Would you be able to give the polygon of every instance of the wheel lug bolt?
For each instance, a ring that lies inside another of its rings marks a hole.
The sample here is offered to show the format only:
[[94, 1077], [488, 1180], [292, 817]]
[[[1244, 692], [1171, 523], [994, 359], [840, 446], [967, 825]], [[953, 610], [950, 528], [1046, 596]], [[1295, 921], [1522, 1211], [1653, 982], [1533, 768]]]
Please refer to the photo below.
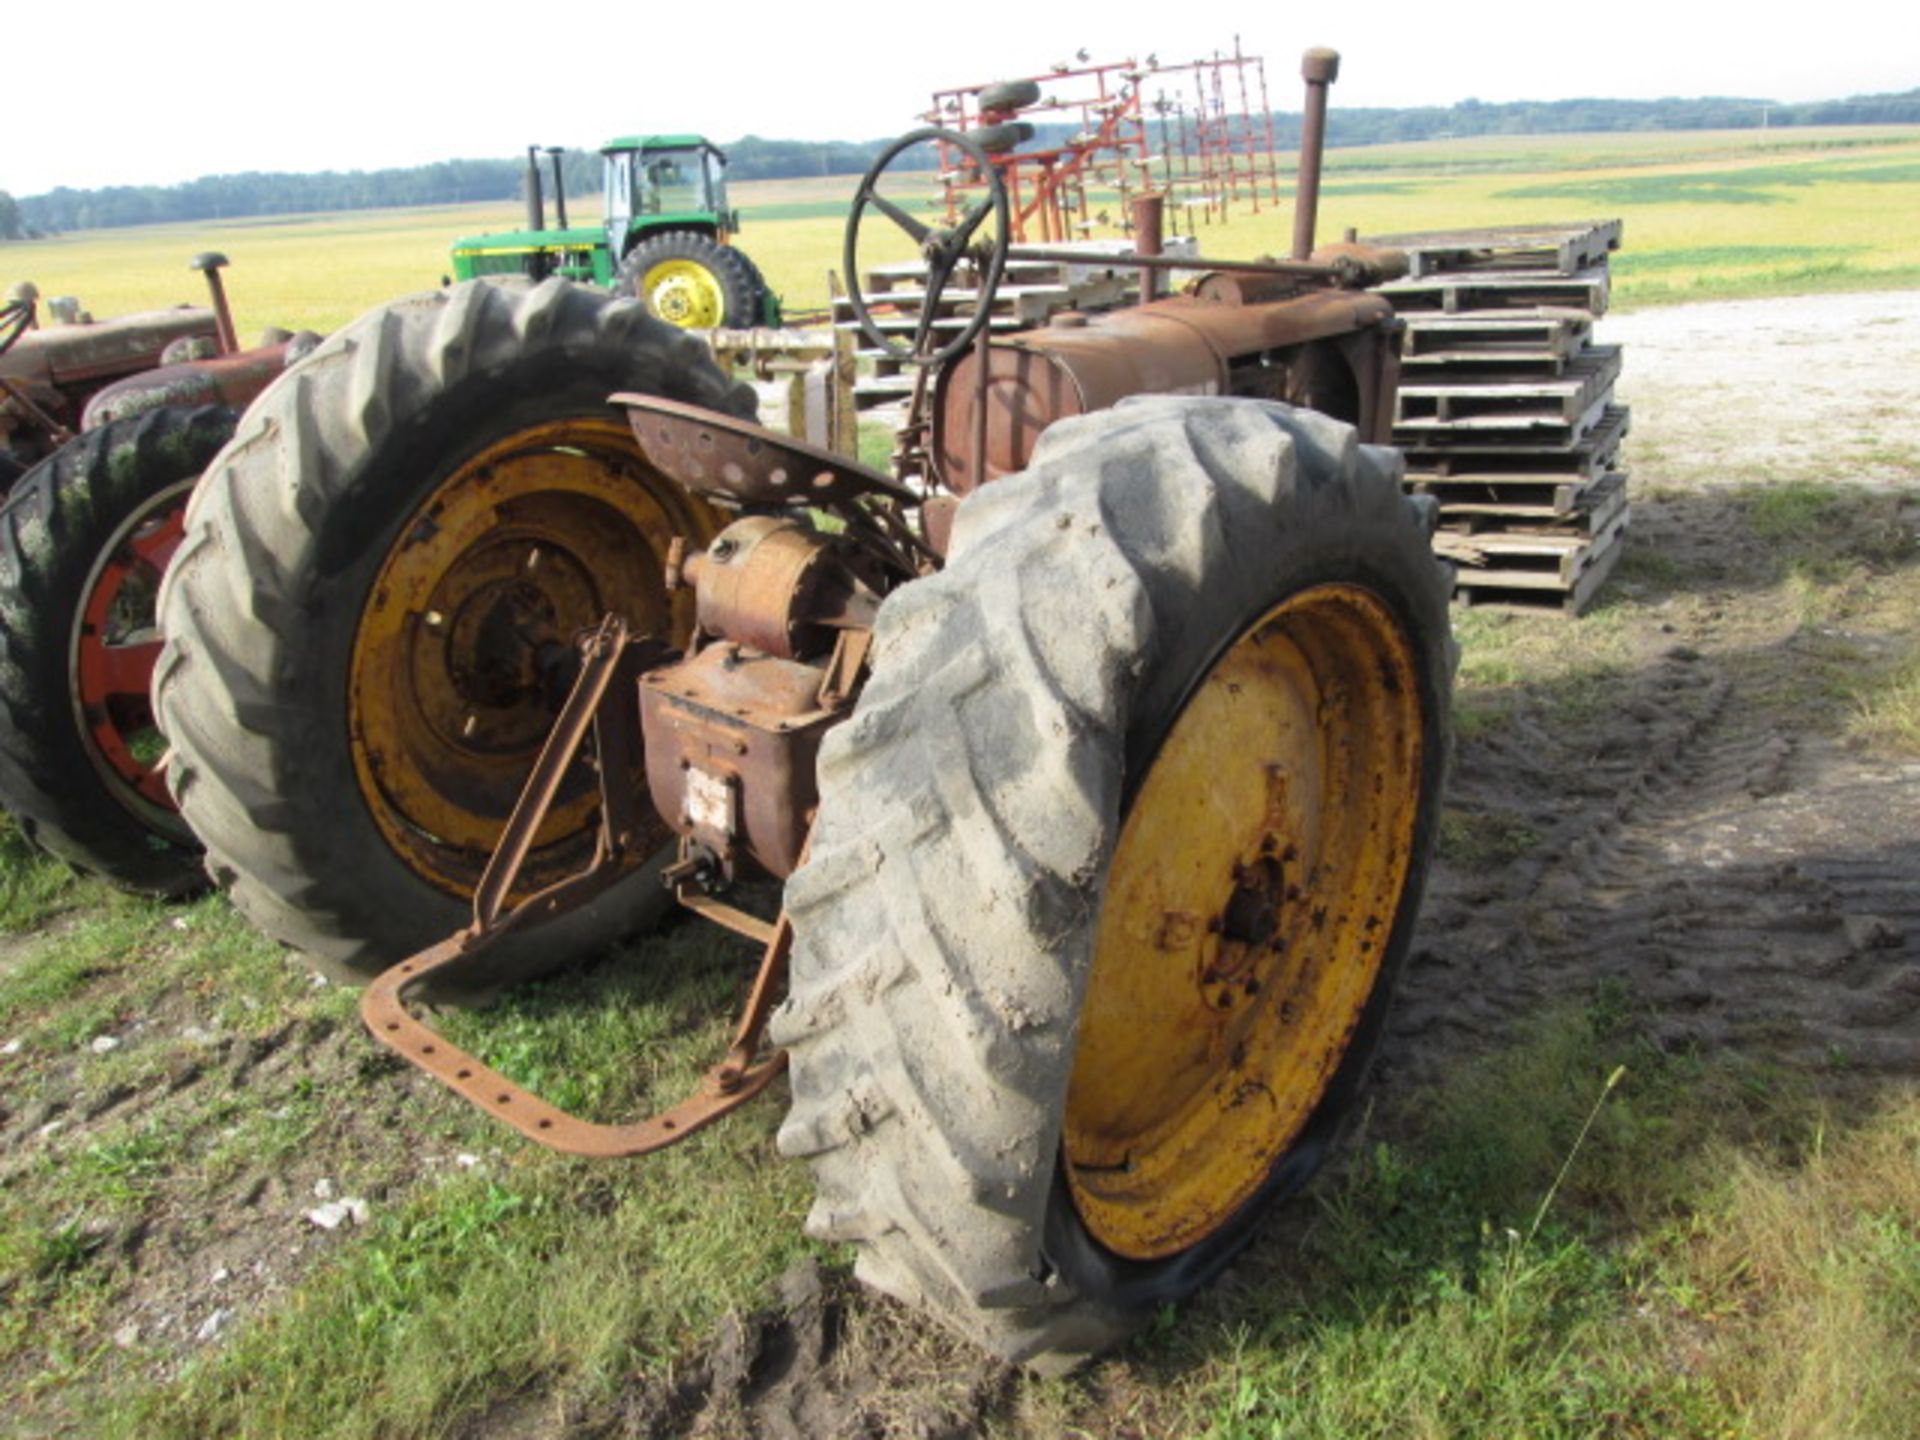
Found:
[[462, 738], [471, 738], [477, 729], [477, 715], [469, 714], [465, 719], [462, 728]]
[[428, 628], [436, 630], [442, 628], [445, 623], [445, 616], [437, 610], [429, 610], [424, 617], [424, 622]]

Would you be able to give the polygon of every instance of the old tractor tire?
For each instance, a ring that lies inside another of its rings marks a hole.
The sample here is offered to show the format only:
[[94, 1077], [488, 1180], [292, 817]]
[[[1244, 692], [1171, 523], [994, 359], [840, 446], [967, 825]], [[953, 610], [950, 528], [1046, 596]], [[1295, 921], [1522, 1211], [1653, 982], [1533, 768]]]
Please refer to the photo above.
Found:
[[157, 595], [194, 483], [234, 431], [238, 415], [223, 407], [159, 409], [85, 432], [28, 472], [0, 512], [0, 804], [17, 816], [24, 831], [48, 852], [136, 894], [177, 895], [204, 884], [199, 845], [172, 805], [157, 766], [161, 748], [146, 684], [161, 646], [155, 626]]
[[638, 297], [653, 315], [682, 329], [748, 328], [758, 319], [758, 294], [751, 274], [736, 250], [698, 232], [674, 231], [642, 239], [622, 260], [615, 286], [617, 295]]
[[[157, 711], [173, 750], [172, 793], [208, 852], [208, 869], [252, 921], [341, 979], [363, 977], [467, 924], [469, 898], [564, 695], [573, 634], [613, 609], [641, 632], [684, 634], [692, 619], [687, 595], [665, 593], [663, 555], [676, 533], [697, 548], [719, 528], [716, 515], [647, 465], [607, 396], [628, 389], [750, 417], [753, 392], [724, 376], [701, 343], [653, 319], [638, 305], [559, 279], [536, 284], [518, 279], [473, 282], [391, 303], [337, 333], [258, 398], [197, 494], [161, 602], [167, 643], [156, 678]], [[500, 948], [481, 986], [519, 977], [618, 934], [660, 887], [623, 885], [589, 908]], [[529, 892], [584, 867], [597, 829], [596, 788], [577, 766], [534, 849], [521, 884]]]
[[993, 84], [982, 88], [977, 95], [977, 105], [983, 111], [1011, 111], [1023, 109], [1038, 102], [1041, 95], [1040, 85], [1030, 78]]
[[1011, 121], [980, 127], [965, 133], [988, 155], [1000, 155], [1009, 153], [1033, 139], [1036, 133], [1033, 125], [1025, 121]]
[[891, 595], [879, 615], [873, 674], [853, 717], [825, 742], [811, 858], [786, 887], [795, 936], [791, 986], [772, 1033], [790, 1051], [793, 1100], [779, 1148], [810, 1160], [818, 1189], [808, 1232], [857, 1246], [857, 1274], [879, 1289], [927, 1309], [998, 1355], [1049, 1373], [1071, 1368], [1204, 1283], [1249, 1239], [1262, 1208], [1306, 1181], [1356, 1094], [1411, 933], [1435, 836], [1453, 662], [1445, 577], [1431, 555], [1424, 513], [1401, 494], [1398, 459], [1324, 417], [1262, 402], [1152, 398], [1056, 425], [1041, 439], [1029, 471], [980, 490], [961, 507], [948, 568]]

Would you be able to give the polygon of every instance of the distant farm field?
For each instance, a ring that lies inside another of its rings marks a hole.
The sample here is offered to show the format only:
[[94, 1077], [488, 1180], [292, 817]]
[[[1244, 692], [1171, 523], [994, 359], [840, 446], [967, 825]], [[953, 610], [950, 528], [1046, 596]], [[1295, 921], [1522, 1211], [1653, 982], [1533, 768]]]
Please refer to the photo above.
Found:
[[[1330, 153], [1322, 206], [1322, 236], [1354, 227], [1364, 234], [1612, 216], [1625, 218], [1625, 247], [1615, 260], [1615, 300], [1622, 308], [1692, 299], [1905, 287], [1920, 284], [1920, 233], [1907, 221], [1920, 211], [1920, 126], [1841, 129], [1483, 138], [1340, 150]], [[184, 268], [191, 254], [217, 248], [234, 262], [228, 281], [243, 334], [270, 323], [327, 330], [378, 303], [441, 281], [453, 237], [520, 223], [516, 204], [493, 204], [254, 219], [82, 233], [0, 246], [0, 283], [33, 280], [45, 295], [74, 294], [101, 316], [199, 298], [199, 281]], [[817, 308], [827, 300], [827, 271], [840, 268], [841, 221], [856, 180], [844, 177], [738, 184], [733, 195], [745, 218], [742, 241], [791, 308]], [[1197, 233], [1203, 253], [1239, 257], [1283, 250], [1291, 234], [1290, 194], [1252, 214], [1243, 203], [1229, 225], [1207, 224], [1201, 212], [1176, 209], [1169, 228]], [[1090, 209], [1110, 208], [1095, 194]]]

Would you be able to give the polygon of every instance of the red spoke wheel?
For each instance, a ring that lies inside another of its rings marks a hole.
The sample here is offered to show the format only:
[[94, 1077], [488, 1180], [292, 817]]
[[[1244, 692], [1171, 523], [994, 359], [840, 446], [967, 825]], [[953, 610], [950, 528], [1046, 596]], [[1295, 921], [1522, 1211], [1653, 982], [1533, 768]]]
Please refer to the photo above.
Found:
[[152, 823], [185, 835], [158, 768], [166, 746], [154, 721], [149, 695], [152, 675], [162, 647], [155, 614], [159, 584], [184, 532], [184, 513], [195, 481], [188, 479], [161, 492], [135, 511], [101, 553], [85, 591], [71, 643], [71, 686], [77, 718], [92, 746], [91, 753], [109, 787], [137, 815], [159, 810]]
[[230, 409], [163, 409], [112, 423], [79, 437], [22, 476], [0, 513], [0, 800], [39, 845], [76, 866], [136, 892], [177, 895], [202, 883], [199, 847], [167, 794], [161, 767], [166, 751], [147, 692], [162, 647], [156, 613], [160, 583], [182, 538], [185, 512], [198, 477], [232, 434], [237, 418]]

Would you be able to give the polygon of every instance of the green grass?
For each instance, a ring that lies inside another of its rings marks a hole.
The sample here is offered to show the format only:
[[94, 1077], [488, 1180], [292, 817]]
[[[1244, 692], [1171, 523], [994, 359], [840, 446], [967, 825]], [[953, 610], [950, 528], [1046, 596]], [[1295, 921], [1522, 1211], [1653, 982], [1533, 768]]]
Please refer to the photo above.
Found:
[[81, 887], [69, 869], [39, 852], [20, 832], [13, 817], [0, 811], [0, 934], [13, 934], [34, 929], [80, 900]]
[[[172, 906], [115, 895], [90, 882], [64, 881], [72, 915], [54, 928], [18, 913], [7, 928], [15, 958], [0, 974], [0, 1033], [20, 1048], [0, 1062], [7, 1107], [17, 1114], [56, 1100], [54, 1127], [68, 1130], [134, 1096], [170, 1096], [175, 1078], [208, 1061], [208, 1052], [181, 1032], [193, 1022], [245, 1039], [288, 1025], [338, 1026], [352, 997], [314, 989], [305, 971], [248, 928], [221, 900]], [[259, 1132], [280, 1102], [278, 1091], [250, 1092], [214, 1077], [121, 1122], [107, 1118], [70, 1137], [43, 1140], [22, 1151], [0, 1193], [0, 1367], [33, 1371], [32, 1392], [54, 1393], [94, 1372], [106, 1350], [99, 1317], [131, 1281], [130, 1260], [155, 1211], [181, 1205], [193, 1214], [235, 1166], [218, 1163], [222, 1127]], [[29, 854], [7, 856], [0, 873], [17, 883], [47, 863]], [[123, 1043], [97, 1054], [89, 1042], [105, 1035]], [[241, 1163], [256, 1163], [273, 1151], [259, 1145]]]
[[[89, 886], [88, 905], [67, 925], [37, 942], [31, 961], [0, 977], [0, 1028], [9, 1027], [30, 1046], [57, 1049], [83, 1043], [114, 1020], [141, 1016], [164, 997], [180, 993], [205, 1003], [209, 1018], [219, 1024], [244, 1023], [266, 1002], [306, 997], [307, 973], [242, 921], [223, 901], [208, 900], [184, 907], [134, 899]], [[331, 997], [324, 1002], [338, 1008], [344, 1001]]]
[[[365, 1436], [427, 1433], [530, 1387], [581, 1400], [605, 1400], [626, 1383], [655, 1383], [675, 1354], [731, 1308], [755, 1303], [793, 1260], [811, 1250], [801, 1235], [806, 1172], [772, 1160], [770, 1137], [779, 1106], [770, 1101], [645, 1162], [581, 1162], [511, 1143], [508, 1166], [427, 1183], [306, 1282], [292, 1302], [168, 1384], [115, 1398], [109, 1433], [144, 1436], [252, 1435]], [[516, 991], [491, 1010], [449, 1017], [449, 1034], [515, 1079], [582, 1113], [613, 1120], [661, 1108], [691, 1092], [705, 1067], [718, 1060], [753, 957], [738, 943], [684, 924], [602, 966]], [[456, 1105], [455, 1136], [475, 1148], [501, 1139], [485, 1119]]]
[[1472, 813], [1449, 806], [1441, 814], [1438, 839], [1439, 853], [1447, 861], [1473, 872], [1489, 872], [1497, 870], [1524, 854], [1538, 842], [1540, 836], [1516, 817], [1495, 813]]
[[[735, 1138], [696, 1139], [670, 1159], [617, 1177], [557, 1162], [527, 1167], [507, 1178], [461, 1177], [422, 1194], [305, 1284], [295, 1303], [238, 1337], [234, 1345], [116, 1412], [112, 1433], [144, 1436], [253, 1435], [361, 1436], [429, 1433], [488, 1403], [538, 1386], [564, 1396], [604, 1398], [637, 1371], [660, 1373], [680, 1345], [732, 1307], [756, 1298], [802, 1247], [790, 1197], [781, 1197], [778, 1167], [742, 1174]], [[723, 1196], [710, 1176], [719, 1167], [740, 1187]]]
[[[1875, 1107], [1828, 1113], [1799, 1081], [1735, 1058], [1666, 1053], [1645, 1041], [1632, 995], [1605, 988], [1526, 1025], [1517, 1039], [1363, 1120], [1336, 1175], [1288, 1208], [1235, 1270], [1085, 1381], [1013, 1381], [995, 1434], [1115, 1433], [1116, 1407], [1145, 1433], [1220, 1437], [1896, 1435], [1920, 1377], [1920, 1097], [1895, 1088]], [[39, 1360], [33, 1404], [65, 1394], [83, 1434], [371, 1437], [456, 1432], [513, 1397], [537, 1393], [556, 1413], [615, 1414], [622, 1391], [671, 1385], [675, 1365], [730, 1311], [768, 1304], [781, 1271], [805, 1254], [806, 1170], [772, 1156], [773, 1100], [644, 1163], [570, 1161], [520, 1146], [456, 1104], [392, 1096], [393, 1070], [367, 1053], [360, 1081], [328, 1092], [306, 1077], [262, 1089], [208, 1086], [185, 1115], [113, 1126], [18, 1176], [0, 1201], [0, 1348]], [[340, 1115], [374, 1103], [401, 1107], [408, 1145], [496, 1151], [480, 1169], [432, 1171], [395, 1195], [283, 1298], [172, 1374], [106, 1347], [98, 1329], [128, 1278], [118, 1239], [158, 1202], [184, 1207], [237, 1174], [337, 1144]], [[677, 1099], [718, 1052], [751, 955], [684, 924], [588, 972], [554, 979], [447, 1022], [454, 1036], [494, 1064], [605, 1119]], [[191, 986], [208, 1004], [239, 988], [256, 1028], [298, 1017], [344, 1023], [343, 995], [320, 990], [205, 901], [175, 930], [164, 908], [132, 904], [106, 919], [117, 947], [85, 981], [11, 992], [12, 1016], [38, 1038], [57, 1028], [47, 1013], [105, 993], [124, 1015], [167, 986]], [[1498, 817], [1475, 839], [1508, 854], [1530, 838]], [[1472, 626], [1482, 645], [1537, 626], [1488, 617]]]
[[1371, 1143], [1327, 1195], [1290, 1272], [1247, 1276], [1241, 1299], [1187, 1337], [1209, 1371], [1188, 1410], [1164, 1431], [1221, 1437], [1469, 1437], [1897, 1435], [1920, 1398], [1920, 1182], [1910, 1158], [1920, 1138], [1920, 1098], [1909, 1091], [1848, 1123], [1823, 1116], [1791, 1081], [1731, 1064], [1664, 1055], [1643, 1044], [1601, 996], [1591, 1008], [1540, 1020], [1521, 1044], [1466, 1068], [1435, 1093], [1409, 1098], [1394, 1122], [1405, 1138]]
[[1610, 267], [1615, 276], [1631, 277], [1679, 271], [1701, 273], [1766, 265], [1795, 264], [1799, 265], [1824, 264], [1859, 255], [1865, 247], [1818, 245], [1722, 245], [1671, 249], [1652, 253], [1624, 250], [1612, 258]]
[[1920, 542], [1901, 518], [1902, 495], [1899, 491], [1798, 480], [1740, 488], [1732, 493], [1748, 530], [1767, 547], [1765, 568], [1788, 585], [1804, 625], [1844, 620], [1903, 573], [1920, 554]]
[[895, 437], [891, 426], [878, 422], [862, 421], [858, 428], [858, 458], [863, 464], [884, 474], [891, 474], [891, 466]]
[[1920, 647], [1909, 646], [1910, 654], [1882, 673], [1854, 677], [1847, 689], [1854, 707], [1848, 728], [1850, 736], [1875, 749], [1906, 756], [1920, 756]]
[[1807, 542], [1813, 539], [1819, 530], [1837, 518], [1846, 501], [1845, 493], [1834, 485], [1805, 481], [1792, 481], [1772, 486], [1754, 487], [1746, 492], [1746, 517], [1749, 527], [1759, 539], [1774, 543]]
[[1824, 183], [1906, 186], [1920, 184], [1920, 162], [1866, 166], [1850, 160], [1768, 166], [1755, 166], [1658, 175], [1631, 175], [1517, 187], [1500, 192], [1501, 198], [1574, 200], [1609, 207], [1679, 203], [1709, 205], [1783, 203], [1788, 197], [1778, 191], [1809, 188]]
[[1658, 175], [1628, 175], [1592, 180], [1572, 180], [1511, 188], [1501, 192], [1503, 198], [1579, 200], [1609, 207], [1679, 203], [1711, 205], [1721, 204], [1780, 203], [1789, 197], [1775, 191], [1809, 188], [1825, 182], [1912, 184], [1920, 181], [1920, 164], [1861, 168], [1851, 162], [1826, 162], [1768, 166], [1744, 166], [1719, 170], [1698, 170]]

